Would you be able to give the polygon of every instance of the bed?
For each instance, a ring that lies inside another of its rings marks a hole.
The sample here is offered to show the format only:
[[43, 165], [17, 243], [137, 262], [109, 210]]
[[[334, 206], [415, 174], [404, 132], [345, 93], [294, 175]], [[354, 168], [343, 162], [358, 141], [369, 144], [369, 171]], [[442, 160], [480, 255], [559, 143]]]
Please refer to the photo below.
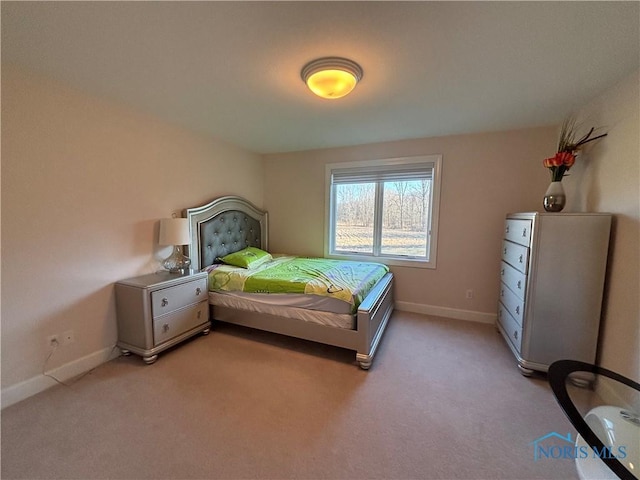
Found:
[[[338, 313], [335, 308], [326, 310], [316, 304], [309, 308], [305, 306], [308, 300], [316, 300], [303, 293], [296, 297], [286, 296], [290, 300], [283, 305], [278, 305], [271, 301], [280, 296], [266, 294], [271, 302], [262, 302], [210, 288], [209, 297], [213, 320], [225, 322], [348, 349], [356, 351], [355, 360], [363, 370], [369, 370], [393, 310], [392, 273], [387, 271], [367, 291], [352, 311]], [[226, 196], [214, 200], [206, 205], [185, 210], [184, 214], [188, 220], [190, 233], [190, 243], [187, 247], [192, 269], [214, 271], [221, 257], [252, 247], [268, 252], [268, 213], [259, 209], [243, 198], [236, 196]]]

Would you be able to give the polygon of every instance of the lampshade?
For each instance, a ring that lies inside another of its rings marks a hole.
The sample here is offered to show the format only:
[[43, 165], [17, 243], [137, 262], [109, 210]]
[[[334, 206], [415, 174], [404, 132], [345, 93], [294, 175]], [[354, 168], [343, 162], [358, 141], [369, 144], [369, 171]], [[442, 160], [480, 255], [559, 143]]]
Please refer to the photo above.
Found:
[[335, 99], [343, 97], [352, 91], [363, 75], [362, 68], [356, 63], [348, 59], [337, 57], [324, 57], [310, 62], [304, 66], [301, 72], [301, 77], [311, 91], [322, 98]]
[[160, 220], [159, 243], [161, 245], [185, 245], [190, 243], [188, 219], [184, 218], [166, 218]]

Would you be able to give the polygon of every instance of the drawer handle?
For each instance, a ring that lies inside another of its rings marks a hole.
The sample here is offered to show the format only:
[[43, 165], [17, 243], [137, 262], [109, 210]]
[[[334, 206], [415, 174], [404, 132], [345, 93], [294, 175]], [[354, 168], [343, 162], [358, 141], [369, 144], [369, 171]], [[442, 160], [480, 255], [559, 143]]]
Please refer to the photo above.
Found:
[[522, 237], [526, 237], [527, 235], [527, 229], [526, 226], [523, 230], [522, 235]]
[[161, 306], [164, 307], [168, 305], [168, 303], [169, 303], [167, 298], [163, 298], [161, 302]]
[[168, 324], [164, 324], [162, 328], [163, 333], [167, 333], [168, 332], [170, 328]]
[[201, 317], [201, 313], [203, 312], [199, 311], [197, 313], [197, 319], [200, 319]]
[[501, 289], [500, 294], [501, 297], [504, 297], [504, 289]]
[[503, 275], [504, 277], [505, 272], [504, 268], [502, 268], [500, 273], [502, 277]]
[[514, 331], [514, 339], [517, 340], [518, 338], [518, 331], [516, 331], [518, 330]]
[[505, 231], [505, 233], [509, 233], [510, 228], [509, 225], [507, 225]]
[[201, 288], [199, 287], [197, 288], [196, 289], [196, 294], [197, 296], [201, 294]]
[[507, 248], [505, 247], [503, 251], [503, 252], [506, 256], [507, 252]]
[[521, 281], [520, 279], [517, 283], [517, 288], [520, 289], [522, 288]]
[[519, 257], [519, 263], [523, 263], [523, 256], [522, 253]]
[[518, 306], [516, 306], [515, 310], [516, 314], [520, 314], [520, 307]]

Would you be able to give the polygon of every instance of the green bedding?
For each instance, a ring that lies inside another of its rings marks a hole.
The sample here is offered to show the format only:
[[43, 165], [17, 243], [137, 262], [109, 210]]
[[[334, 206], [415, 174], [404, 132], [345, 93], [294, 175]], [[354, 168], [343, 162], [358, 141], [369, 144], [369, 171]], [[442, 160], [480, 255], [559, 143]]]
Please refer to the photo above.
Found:
[[312, 294], [340, 299], [351, 304], [353, 314], [373, 286], [389, 271], [385, 265], [376, 263], [334, 260], [319, 258], [285, 257], [278, 257], [254, 269], [247, 269], [224, 265], [217, 265], [209, 272], [209, 289], [213, 291], [232, 291], [275, 294], [287, 293]]

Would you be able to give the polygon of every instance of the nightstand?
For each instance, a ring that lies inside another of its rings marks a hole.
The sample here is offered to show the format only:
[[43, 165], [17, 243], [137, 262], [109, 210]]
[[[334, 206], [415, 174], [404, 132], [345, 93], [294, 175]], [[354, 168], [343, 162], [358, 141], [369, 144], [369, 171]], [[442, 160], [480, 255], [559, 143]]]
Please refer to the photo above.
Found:
[[118, 345], [125, 356], [131, 353], [139, 354], [148, 365], [156, 361], [159, 353], [201, 332], [206, 335], [211, 330], [208, 312], [208, 281], [207, 272], [191, 272], [179, 273], [160, 272], [122, 280], [115, 284], [118, 331]]

